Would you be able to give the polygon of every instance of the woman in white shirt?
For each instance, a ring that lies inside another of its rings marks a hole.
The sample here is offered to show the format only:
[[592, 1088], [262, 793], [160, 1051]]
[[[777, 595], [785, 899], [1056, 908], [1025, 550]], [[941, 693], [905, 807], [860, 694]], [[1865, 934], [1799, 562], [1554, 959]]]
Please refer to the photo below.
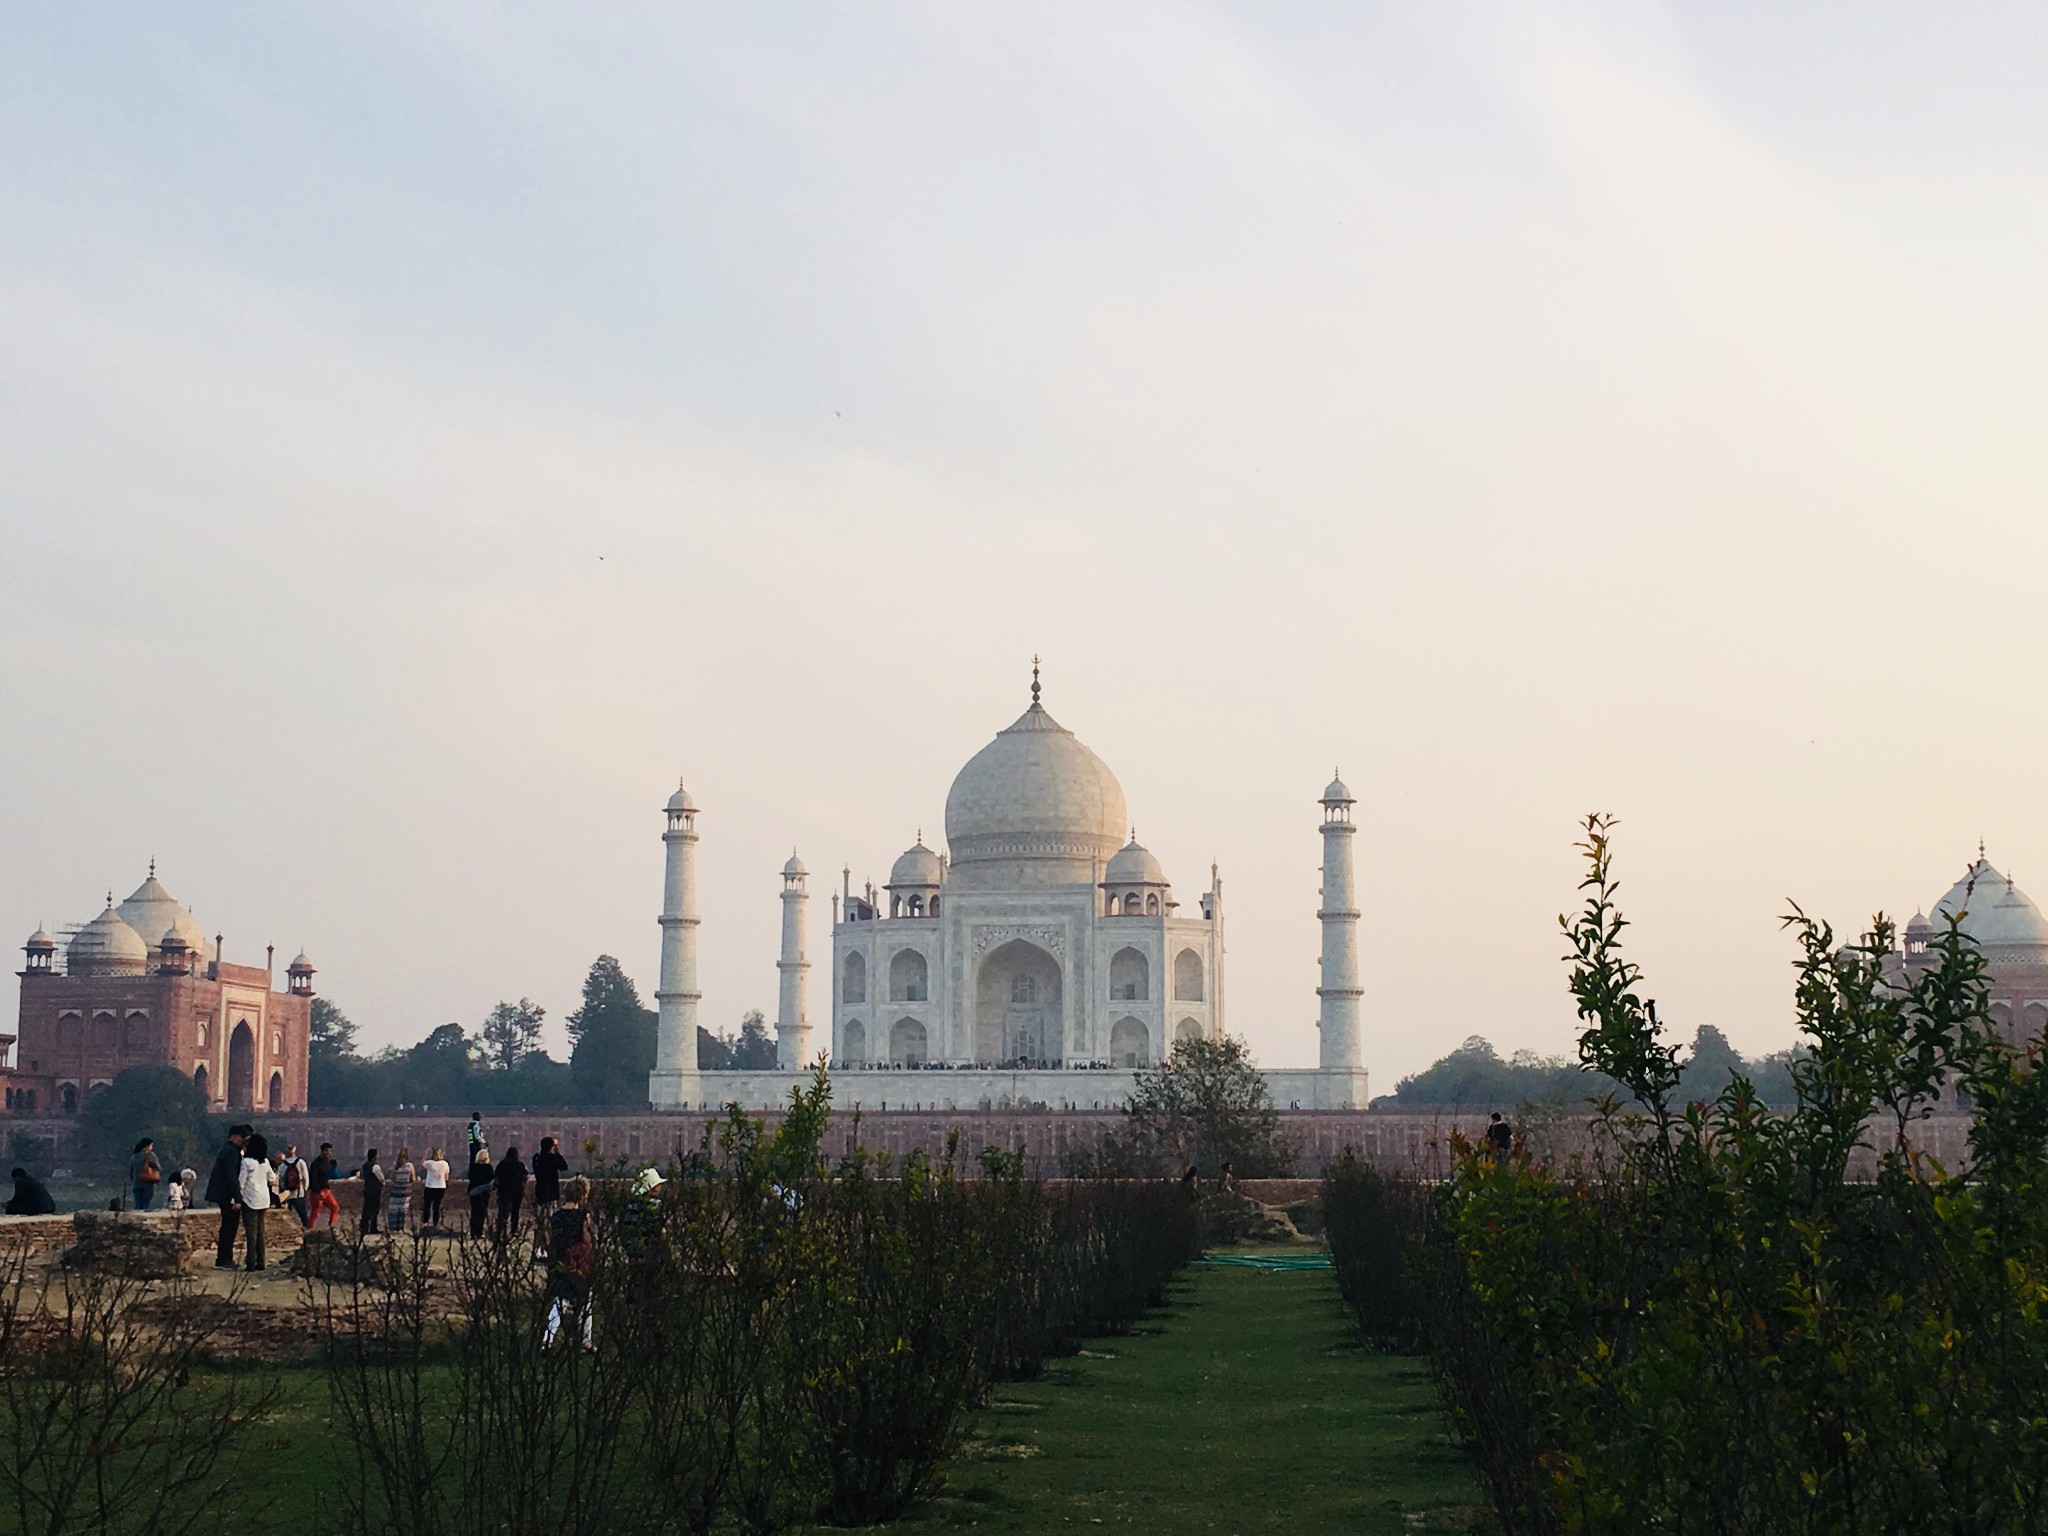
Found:
[[247, 1271], [253, 1273], [265, 1269], [264, 1231], [267, 1212], [272, 1202], [273, 1175], [268, 1162], [268, 1149], [266, 1139], [257, 1133], [244, 1142], [239, 1182]]
[[441, 1147], [430, 1147], [427, 1158], [420, 1164], [423, 1190], [422, 1225], [439, 1227], [441, 1211], [451, 1172], [450, 1165], [443, 1157]]

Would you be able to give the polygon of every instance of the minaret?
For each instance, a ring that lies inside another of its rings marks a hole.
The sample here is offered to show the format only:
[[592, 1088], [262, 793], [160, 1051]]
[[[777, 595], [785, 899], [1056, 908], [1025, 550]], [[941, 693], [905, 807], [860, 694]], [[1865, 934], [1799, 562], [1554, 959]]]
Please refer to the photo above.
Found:
[[801, 1071], [808, 1062], [810, 1030], [806, 1008], [808, 961], [805, 955], [806, 868], [794, 851], [783, 868], [781, 957], [778, 962], [779, 996], [777, 1023], [778, 1066], [785, 1071]]
[[1353, 797], [1339, 775], [1326, 788], [1321, 799], [1323, 848], [1322, 897], [1318, 915], [1322, 928], [1320, 1032], [1320, 1068], [1325, 1077], [1318, 1087], [1318, 1108], [1364, 1108], [1366, 1104], [1366, 1075], [1363, 1067], [1359, 1020], [1361, 994], [1358, 943], [1359, 911], [1356, 906], [1352, 842], [1356, 829], [1352, 819]]
[[697, 918], [694, 902], [697, 805], [680, 785], [666, 804], [666, 865], [663, 909], [659, 921], [662, 933], [660, 976], [658, 991], [657, 1063], [650, 1077], [649, 1100], [655, 1108], [684, 1108], [698, 1102], [699, 1084], [696, 1059], [698, 986], [697, 957]]

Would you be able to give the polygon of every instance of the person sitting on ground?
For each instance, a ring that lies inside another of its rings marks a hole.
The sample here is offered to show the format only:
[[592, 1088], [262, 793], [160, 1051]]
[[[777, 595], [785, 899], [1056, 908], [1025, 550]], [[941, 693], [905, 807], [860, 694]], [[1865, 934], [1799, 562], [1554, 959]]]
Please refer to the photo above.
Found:
[[136, 1145], [129, 1161], [129, 1176], [134, 1210], [145, 1211], [150, 1209], [162, 1177], [161, 1166], [153, 1150], [153, 1140], [143, 1136]]
[[254, 1128], [244, 1123], [230, 1127], [226, 1143], [216, 1157], [205, 1193], [205, 1199], [220, 1209], [220, 1226], [217, 1239], [215, 1268], [223, 1270], [238, 1269], [234, 1256], [235, 1239], [241, 1224], [240, 1209], [241, 1167], [244, 1147]]
[[486, 1219], [494, 1180], [494, 1169], [487, 1146], [479, 1145], [473, 1151], [466, 1178], [470, 1210], [469, 1237], [480, 1240], [484, 1235]]
[[427, 1157], [420, 1166], [422, 1178], [423, 1202], [422, 1224], [426, 1226], [439, 1228], [443, 1204], [451, 1174], [450, 1164], [443, 1158], [441, 1147], [430, 1147]]
[[528, 1168], [521, 1158], [517, 1146], [513, 1144], [495, 1167], [494, 1186], [497, 1199], [495, 1238], [501, 1243], [517, 1233], [520, 1213], [528, 1180]]
[[53, 1198], [45, 1185], [20, 1166], [10, 1170], [15, 1192], [0, 1208], [8, 1215], [54, 1215], [56, 1210]]
[[1490, 1121], [1485, 1133], [1492, 1154], [1497, 1158], [1505, 1158], [1513, 1152], [1513, 1132], [1499, 1111], [1491, 1112]]
[[363, 1204], [359, 1221], [359, 1231], [364, 1237], [378, 1232], [378, 1223], [384, 1198], [385, 1186], [384, 1170], [378, 1162], [376, 1149], [371, 1148], [358, 1172], [362, 1185]]
[[251, 1274], [266, 1269], [265, 1226], [268, 1210], [273, 1202], [272, 1191], [273, 1173], [269, 1165], [267, 1143], [262, 1135], [252, 1134], [245, 1139], [239, 1181], [239, 1194], [245, 1256], [245, 1270]]
[[330, 1231], [338, 1225], [340, 1214], [338, 1201], [331, 1188], [332, 1182], [338, 1175], [338, 1166], [333, 1154], [332, 1144], [323, 1142], [310, 1165], [308, 1175], [309, 1202], [308, 1231], [312, 1230], [324, 1212], [328, 1218]]

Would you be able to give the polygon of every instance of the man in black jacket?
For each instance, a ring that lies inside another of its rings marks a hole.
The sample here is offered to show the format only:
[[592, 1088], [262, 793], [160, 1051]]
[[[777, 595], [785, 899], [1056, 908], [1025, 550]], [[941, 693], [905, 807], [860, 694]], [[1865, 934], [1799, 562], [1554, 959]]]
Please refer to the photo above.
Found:
[[54, 1201], [45, 1185], [20, 1166], [10, 1170], [14, 1188], [13, 1196], [0, 1207], [6, 1214], [21, 1215], [42, 1215], [55, 1214]]
[[216, 1253], [216, 1269], [231, 1270], [238, 1269], [234, 1256], [235, 1237], [240, 1221], [240, 1177], [244, 1143], [254, 1128], [244, 1124], [231, 1127], [226, 1143], [218, 1155], [211, 1171], [205, 1197], [208, 1202], [220, 1207], [221, 1214]]

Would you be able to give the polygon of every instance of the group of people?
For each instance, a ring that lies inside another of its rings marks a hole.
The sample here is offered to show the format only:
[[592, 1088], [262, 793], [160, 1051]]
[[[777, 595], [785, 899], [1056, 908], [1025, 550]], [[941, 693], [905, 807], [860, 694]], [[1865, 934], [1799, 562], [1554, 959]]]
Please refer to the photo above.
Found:
[[[341, 1171], [331, 1143], [323, 1143], [311, 1161], [301, 1158], [293, 1145], [273, 1154], [262, 1134], [245, 1124], [233, 1126], [212, 1170], [204, 1198], [222, 1211], [215, 1267], [255, 1272], [264, 1268], [264, 1225], [269, 1209], [282, 1204], [292, 1210], [306, 1230], [339, 1225], [342, 1213], [335, 1185], [351, 1178], [361, 1182], [360, 1233], [401, 1233], [413, 1227], [416, 1191], [419, 1227], [439, 1229], [454, 1170], [437, 1145], [415, 1164], [410, 1149], [401, 1146], [388, 1168], [373, 1147], [350, 1175]], [[569, 1168], [555, 1137], [545, 1137], [529, 1165], [515, 1144], [494, 1161], [479, 1112], [473, 1113], [467, 1130], [468, 1156], [464, 1180], [469, 1206], [468, 1236], [483, 1239], [495, 1204], [495, 1238], [502, 1243], [522, 1231], [521, 1218], [530, 1184], [541, 1253], [549, 1252], [552, 1213], [565, 1202], [562, 1181]], [[147, 1209], [162, 1175], [147, 1137], [131, 1157], [130, 1175], [137, 1209]], [[181, 1183], [188, 1190], [194, 1174], [188, 1169], [172, 1185], [172, 1204], [178, 1206]], [[236, 1265], [234, 1249], [238, 1232], [243, 1242], [243, 1264]]]

